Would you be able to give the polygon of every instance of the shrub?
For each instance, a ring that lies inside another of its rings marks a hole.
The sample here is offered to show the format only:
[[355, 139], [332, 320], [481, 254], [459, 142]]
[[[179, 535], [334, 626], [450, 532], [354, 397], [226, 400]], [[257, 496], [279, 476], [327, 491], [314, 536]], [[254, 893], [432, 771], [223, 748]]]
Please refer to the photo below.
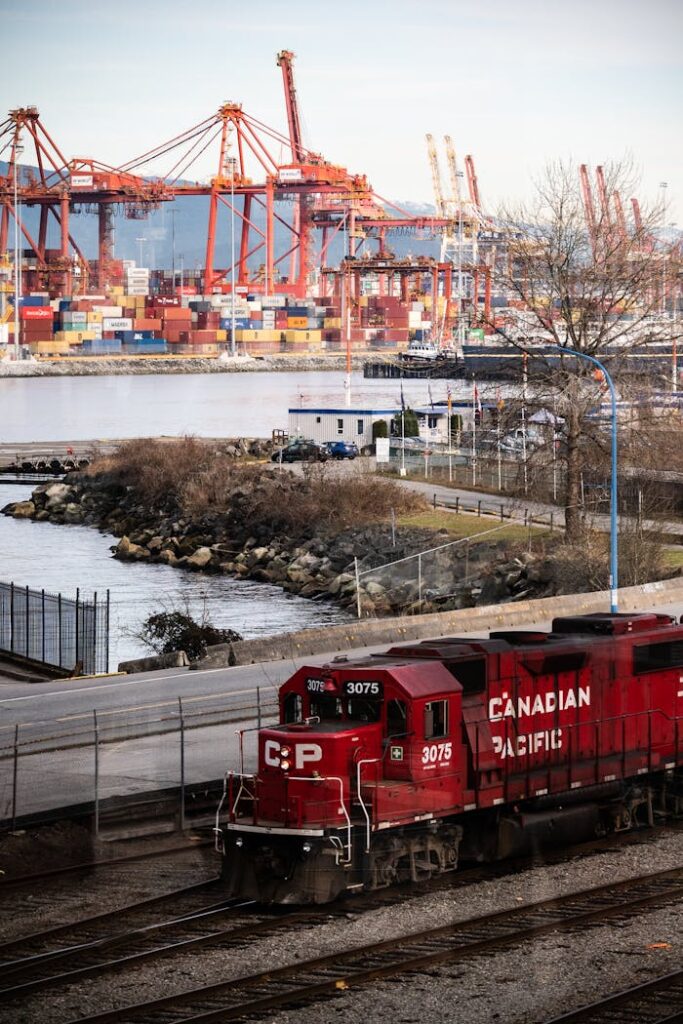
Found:
[[242, 636], [234, 630], [216, 628], [204, 618], [199, 623], [187, 613], [176, 610], [169, 612], [163, 612], [150, 615], [144, 622], [139, 637], [147, 646], [158, 654], [185, 651], [190, 661], [195, 661], [204, 656], [208, 646], [241, 640]]

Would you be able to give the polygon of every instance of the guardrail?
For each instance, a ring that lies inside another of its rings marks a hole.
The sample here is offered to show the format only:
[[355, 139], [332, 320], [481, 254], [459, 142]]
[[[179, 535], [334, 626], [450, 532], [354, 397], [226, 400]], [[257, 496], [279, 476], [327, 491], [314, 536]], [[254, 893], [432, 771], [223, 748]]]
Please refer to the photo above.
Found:
[[518, 520], [526, 527], [537, 526], [547, 526], [551, 533], [564, 522], [562, 512], [535, 510], [531, 507], [516, 507], [508, 502], [492, 502], [480, 498], [468, 501], [457, 495], [450, 501], [445, 498], [440, 498], [434, 493], [432, 503], [434, 509], [441, 507], [453, 510], [456, 514], [463, 513], [471, 514], [481, 517], [488, 517], [499, 519], [502, 524], [506, 519], [511, 521]]

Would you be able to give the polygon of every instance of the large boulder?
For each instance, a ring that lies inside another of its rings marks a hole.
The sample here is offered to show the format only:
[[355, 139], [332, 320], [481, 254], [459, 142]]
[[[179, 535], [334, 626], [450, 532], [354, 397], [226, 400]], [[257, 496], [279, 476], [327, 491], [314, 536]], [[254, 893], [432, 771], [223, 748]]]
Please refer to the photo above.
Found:
[[195, 570], [201, 570], [206, 568], [211, 563], [212, 557], [211, 548], [203, 546], [198, 548], [193, 554], [188, 556], [185, 560], [185, 564], [187, 568]]
[[34, 517], [36, 512], [36, 508], [34, 502], [29, 500], [17, 502], [7, 508], [11, 508], [11, 515], [15, 518], [25, 518], [30, 519]]
[[128, 560], [133, 561], [147, 559], [150, 557], [150, 552], [145, 548], [139, 545], [132, 543], [127, 535], [124, 535], [114, 549], [114, 557], [120, 560]]
[[73, 493], [73, 488], [65, 483], [57, 482], [48, 486], [44, 492], [46, 499], [45, 507], [49, 510], [55, 509], [65, 504], [71, 500]]

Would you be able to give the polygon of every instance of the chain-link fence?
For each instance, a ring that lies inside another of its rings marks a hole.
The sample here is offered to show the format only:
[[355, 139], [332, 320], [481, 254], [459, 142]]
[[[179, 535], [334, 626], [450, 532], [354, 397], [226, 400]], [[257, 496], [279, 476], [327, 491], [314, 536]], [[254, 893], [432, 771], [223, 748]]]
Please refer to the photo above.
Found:
[[83, 600], [78, 589], [74, 599], [0, 581], [0, 650], [79, 674], [104, 673], [108, 671], [110, 598], [108, 590], [104, 601], [99, 601], [96, 592], [90, 601]]
[[[240, 766], [240, 731], [277, 720], [277, 689], [258, 687], [238, 694], [224, 693], [205, 696], [172, 698], [123, 710], [97, 710], [74, 714], [58, 721], [19, 724], [0, 729], [0, 827], [15, 828], [18, 822], [36, 820], [60, 807], [78, 808], [79, 813], [92, 815], [95, 833], [106, 827], [108, 816], [116, 814], [117, 803], [138, 795], [172, 789], [177, 791], [177, 816], [183, 826], [187, 790], [198, 783], [221, 778], [227, 770]], [[243, 763], [246, 771], [255, 769], [254, 752], [250, 744]]]

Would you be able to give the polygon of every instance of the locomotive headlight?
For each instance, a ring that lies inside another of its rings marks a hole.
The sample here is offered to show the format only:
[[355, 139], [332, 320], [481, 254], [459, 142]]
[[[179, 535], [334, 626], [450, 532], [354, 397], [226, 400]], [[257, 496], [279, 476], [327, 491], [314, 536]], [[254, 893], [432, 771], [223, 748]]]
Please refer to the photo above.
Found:
[[281, 769], [285, 771], [288, 771], [290, 767], [290, 764], [289, 760], [283, 759], [281, 759], [280, 764]]
[[243, 845], [243, 840], [240, 836], [235, 839], [235, 846], [238, 847], [242, 847]]
[[280, 748], [280, 756], [283, 758], [288, 758], [290, 755], [290, 749], [286, 746], [284, 746]]
[[307, 855], [311, 852], [312, 848], [311, 844], [309, 842], [305, 842], [302, 846], [302, 852], [306, 855]]

